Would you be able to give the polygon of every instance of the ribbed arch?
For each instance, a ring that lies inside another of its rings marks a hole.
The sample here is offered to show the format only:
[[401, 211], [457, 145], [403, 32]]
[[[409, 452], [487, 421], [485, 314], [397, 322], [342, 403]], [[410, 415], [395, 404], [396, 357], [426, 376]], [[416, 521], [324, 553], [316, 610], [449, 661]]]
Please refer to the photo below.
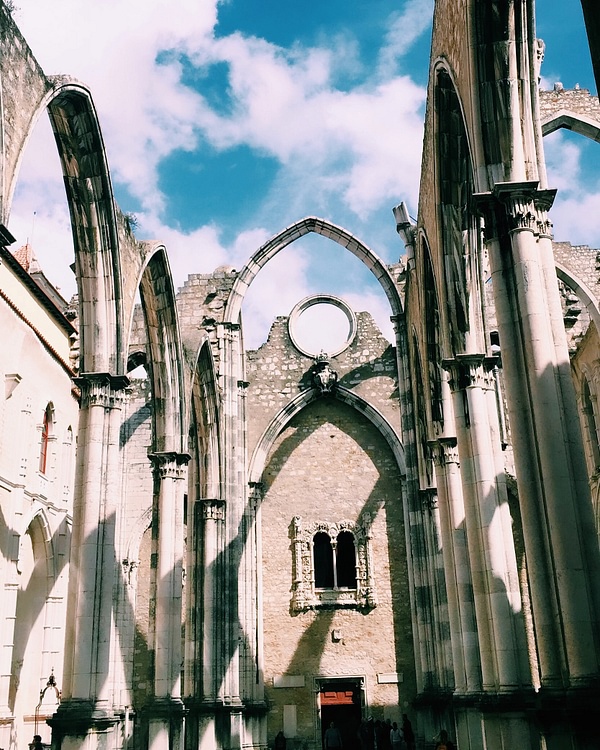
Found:
[[126, 559], [129, 563], [133, 563], [139, 560], [141, 544], [145, 532], [150, 526], [152, 518], [152, 507], [148, 507], [144, 511], [133, 523], [133, 527], [126, 545]]
[[542, 131], [542, 135], [545, 136], [561, 128], [572, 131], [581, 135], [594, 141], [600, 142], [600, 122], [594, 118], [568, 110], [563, 109], [545, 118], [541, 123]]
[[122, 281], [118, 253], [117, 223], [113, 193], [99, 122], [90, 92], [81, 83], [59, 81], [49, 95], [47, 106], [61, 161], [73, 232], [77, 281], [80, 302], [81, 372], [106, 372], [112, 374], [124, 374], [123, 327], [121, 296]]
[[575, 277], [564, 265], [559, 262], [555, 261], [556, 273], [558, 278], [570, 288], [586, 308], [599, 333], [600, 333], [600, 307], [598, 301], [590, 289], [580, 280]]
[[447, 69], [441, 65], [436, 69], [435, 90], [436, 133], [436, 159], [439, 176], [439, 203], [441, 234], [441, 249], [445, 298], [441, 302], [445, 307], [449, 339], [445, 356], [451, 357], [479, 347], [475, 339], [478, 333], [477, 314], [474, 301], [477, 297], [473, 288], [478, 282], [478, 244], [481, 240], [478, 212], [474, 203], [474, 181], [472, 160], [462, 104], [453, 81]]
[[153, 410], [153, 451], [183, 452], [187, 446], [184, 427], [186, 423], [185, 412], [182, 347], [179, 331], [174, 288], [165, 247], [157, 244], [143, 269], [139, 285], [140, 294], [145, 323], [148, 357], [146, 365], [152, 386]]
[[[315, 389], [309, 389], [299, 394], [277, 413], [265, 430], [257, 444], [250, 463], [249, 474], [249, 483], [256, 483], [260, 481], [270, 451], [276, 439], [292, 418], [308, 405], [321, 398], [321, 394]], [[388, 444], [396, 460], [400, 473], [404, 478], [406, 471], [404, 449], [400, 439], [390, 424], [380, 412], [355, 393], [338, 385], [333, 395], [334, 398], [352, 407], [361, 413], [376, 427]]]
[[216, 383], [215, 366], [210, 343], [207, 339], [201, 346], [198, 355], [192, 383], [190, 426], [190, 450], [192, 454], [192, 461], [190, 473], [190, 483], [195, 489], [194, 495], [198, 497], [217, 497], [221, 480], [219, 454], [219, 407]]
[[265, 243], [252, 257], [238, 275], [229, 297], [225, 312], [224, 322], [234, 324], [238, 322], [243, 301], [248, 288], [261, 268], [284, 248], [308, 233], [313, 232], [336, 242], [347, 249], [367, 266], [380, 283], [389, 301], [393, 316], [402, 313], [401, 301], [393, 279], [387, 268], [374, 252], [346, 230], [323, 219], [312, 217], [307, 217], [291, 225]]
[[423, 283], [425, 299], [425, 334], [427, 354], [431, 419], [443, 425], [442, 392], [442, 350], [440, 336], [441, 326], [438, 294], [430, 250], [426, 238], [422, 235], [421, 242], [423, 269]]

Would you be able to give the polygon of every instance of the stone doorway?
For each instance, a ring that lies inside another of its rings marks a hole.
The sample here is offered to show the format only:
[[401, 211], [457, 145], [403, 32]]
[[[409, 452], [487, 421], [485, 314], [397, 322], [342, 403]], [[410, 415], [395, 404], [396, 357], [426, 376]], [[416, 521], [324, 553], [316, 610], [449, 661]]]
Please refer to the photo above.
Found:
[[340, 678], [321, 681], [319, 688], [320, 728], [321, 747], [324, 747], [324, 735], [332, 720], [341, 733], [344, 750], [360, 750], [360, 745], [357, 734], [362, 717], [362, 679], [348, 679]]

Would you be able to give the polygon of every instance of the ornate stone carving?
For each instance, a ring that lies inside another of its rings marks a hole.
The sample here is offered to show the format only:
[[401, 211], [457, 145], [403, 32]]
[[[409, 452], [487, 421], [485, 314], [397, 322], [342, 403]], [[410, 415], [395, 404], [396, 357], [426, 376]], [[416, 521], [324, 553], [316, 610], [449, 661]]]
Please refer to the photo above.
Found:
[[202, 516], [204, 520], [225, 521], [225, 503], [223, 500], [211, 499], [201, 499], [202, 507]]
[[185, 453], [168, 452], [157, 452], [149, 453], [148, 456], [152, 464], [153, 471], [157, 479], [161, 480], [166, 478], [181, 479], [185, 478], [186, 474], [186, 468], [191, 456]]
[[[304, 527], [300, 515], [292, 518], [291, 529], [293, 552], [293, 589], [291, 609], [296, 612], [319, 608], [348, 608], [369, 609], [374, 608], [377, 604], [371, 549], [371, 517], [366, 513], [362, 523], [356, 524], [347, 520], [336, 522], [319, 521]], [[317, 589], [314, 581], [313, 540], [316, 533], [323, 532], [329, 536], [334, 548], [338, 536], [341, 531], [348, 531], [354, 536], [356, 561], [356, 589], [342, 588]]]
[[80, 388], [81, 394], [81, 408], [87, 408], [94, 406], [101, 406], [107, 409], [118, 408], [120, 409], [126, 397], [126, 389], [130, 382], [128, 376], [115, 376], [108, 373], [86, 373], [77, 378], [72, 381]]
[[316, 358], [312, 370], [312, 384], [322, 395], [332, 393], [337, 385], [338, 379], [337, 373], [331, 368], [328, 355], [322, 351]]

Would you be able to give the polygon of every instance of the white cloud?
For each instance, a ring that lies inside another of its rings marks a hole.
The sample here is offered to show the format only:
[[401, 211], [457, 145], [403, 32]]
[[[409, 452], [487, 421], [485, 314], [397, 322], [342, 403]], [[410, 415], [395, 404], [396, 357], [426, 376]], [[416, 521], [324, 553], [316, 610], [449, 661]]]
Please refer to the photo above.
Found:
[[548, 182], [551, 187], [559, 189], [555, 203], [549, 215], [554, 225], [554, 236], [559, 241], [569, 241], [575, 244], [586, 244], [592, 247], [600, 247], [600, 190], [597, 184], [593, 185], [583, 174], [584, 147], [588, 144], [581, 138], [581, 143], [568, 139], [563, 131], [556, 131], [543, 139], [548, 173]]
[[390, 72], [396, 70], [399, 58], [405, 55], [428, 27], [433, 14], [434, 0], [409, 0], [405, 5], [402, 11], [390, 20], [389, 28], [379, 58], [379, 75], [384, 76], [389, 76]]
[[[176, 285], [181, 285], [188, 273], [207, 272], [224, 263], [239, 268], [268, 237], [308, 213], [325, 216], [342, 225], [351, 216], [361, 226], [384, 203], [394, 205], [400, 196], [416, 207], [420, 162], [425, 92], [408, 77], [397, 75], [398, 61], [429, 23], [431, 0], [410, 0], [403, 15], [393, 15], [376, 71], [363, 70], [357, 43], [350, 37], [319, 38], [319, 46], [284, 49], [268, 41], [238, 33], [217, 37], [217, 0], [107, 0], [84, 3], [79, 0], [21, 0], [16, 20], [47, 74], [70, 73], [90, 86], [100, 118], [113, 178], [140, 202], [138, 237], [156, 239], [166, 244]], [[275, 159], [279, 168], [256, 210], [254, 224], [242, 227], [234, 241], [224, 242], [225, 231], [216, 224], [199, 225], [188, 231], [180, 230], [177, 218], [168, 214], [158, 172], [165, 158], [179, 150], [193, 151], [200, 143], [217, 151], [244, 146]], [[36, 243], [52, 249], [62, 271], [57, 283], [64, 287], [71, 279], [72, 246], [58, 161], [47, 162], [44, 151], [56, 153], [48, 141], [38, 148], [32, 140], [10, 225], [25, 236], [32, 214], [36, 210]], [[274, 314], [287, 314], [298, 300], [313, 290], [307, 280], [307, 256], [297, 247], [259, 274], [244, 311], [248, 324], [264, 329]], [[209, 99], [185, 83], [184, 66], [194, 66], [199, 81], [216, 64], [227, 66], [229, 107], [224, 111], [212, 107]], [[345, 75], [359, 84], [341, 91], [336, 82]]]

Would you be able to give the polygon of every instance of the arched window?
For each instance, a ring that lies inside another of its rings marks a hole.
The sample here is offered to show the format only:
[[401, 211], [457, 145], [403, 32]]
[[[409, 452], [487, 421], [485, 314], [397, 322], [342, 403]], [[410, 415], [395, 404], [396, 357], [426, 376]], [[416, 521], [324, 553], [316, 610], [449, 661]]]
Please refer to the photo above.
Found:
[[354, 537], [350, 531], [341, 531], [333, 543], [330, 536], [324, 532], [318, 532], [313, 539], [314, 575], [315, 589], [356, 589], [356, 557]]
[[45, 410], [43, 419], [40, 445], [39, 464], [39, 472], [45, 475], [47, 467], [48, 451], [52, 425], [52, 408], [51, 404], [48, 404]]
[[304, 528], [300, 515], [292, 519], [293, 560], [293, 592], [291, 606], [293, 611], [304, 611], [316, 608], [349, 608], [370, 609], [376, 606], [376, 587], [371, 563], [371, 515], [365, 512], [358, 524], [347, 520], [335, 522], [317, 521]]
[[324, 532], [320, 532], [314, 535], [313, 541], [314, 571], [315, 587], [323, 589], [326, 588], [334, 588], [334, 562], [333, 549], [329, 535]]
[[341, 531], [337, 538], [336, 553], [337, 588], [341, 588], [356, 589], [356, 558], [354, 538], [353, 534], [348, 531]]

